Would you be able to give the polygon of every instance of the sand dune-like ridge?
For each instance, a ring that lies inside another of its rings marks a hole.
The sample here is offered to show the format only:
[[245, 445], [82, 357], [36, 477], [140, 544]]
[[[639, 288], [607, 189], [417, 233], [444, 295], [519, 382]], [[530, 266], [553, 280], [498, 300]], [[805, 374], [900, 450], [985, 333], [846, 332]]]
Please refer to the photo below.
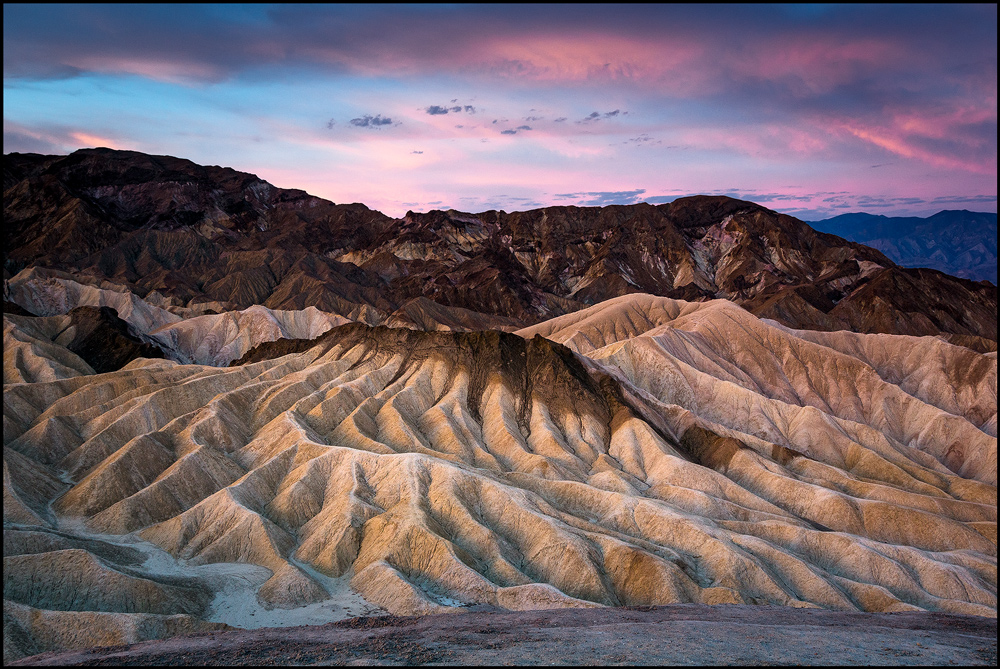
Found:
[[[183, 566], [247, 563], [270, 570], [255, 597], [264, 610], [311, 606], [330, 598], [329, 579], [344, 579], [369, 602], [397, 614], [444, 612], [479, 603], [512, 609], [673, 603], [758, 603], [880, 612], [922, 609], [996, 616], [996, 357], [932, 338], [794, 331], [757, 318], [724, 300], [696, 303], [634, 294], [517, 332], [428, 332], [347, 323], [308, 341], [279, 341], [252, 349], [230, 368], [135, 360], [120, 371], [5, 385], [5, 522], [20, 528], [82, 521], [89, 534], [129, 536], [159, 546]], [[55, 555], [87, 553], [86, 546], [39, 547], [35, 557], [10, 556], [12, 579]], [[135, 613], [106, 604], [88, 609], [126, 613], [204, 615], [204, 601]], [[47, 609], [53, 596], [17, 591], [17, 605]], [[26, 488], [17, 479], [28, 474], [51, 484]], [[89, 571], [108, 563], [92, 556]]]
[[287, 339], [314, 339], [332, 327], [350, 322], [433, 331], [513, 330], [520, 326], [516, 320], [438, 304], [424, 297], [411, 299], [391, 313], [367, 305], [347, 304], [338, 312], [321, 311], [314, 306], [296, 310], [272, 309], [257, 303], [243, 310], [216, 313], [210, 308], [226, 309], [222, 303], [199, 303], [193, 307], [175, 306], [154, 291], [141, 300], [124, 286], [110, 282], [80, 283], [80, 277], [63, 272], [32, 267], [13, 277], [8, 284], [12, 306], [40, 317], [5, 314], [13, 322], [5, 327], [5, 340], [9, 337], [20, 343], [5, 347], [5, 383], [44, 381], [94, 372], [92, 366], [52, 344], [65, 333], [69, 323], [66, 314], [81, 307], [109, 307], [123, 319], [138, 340], [162, 351], [165, 357], [181, 363], [224, 366], [263, 343]]

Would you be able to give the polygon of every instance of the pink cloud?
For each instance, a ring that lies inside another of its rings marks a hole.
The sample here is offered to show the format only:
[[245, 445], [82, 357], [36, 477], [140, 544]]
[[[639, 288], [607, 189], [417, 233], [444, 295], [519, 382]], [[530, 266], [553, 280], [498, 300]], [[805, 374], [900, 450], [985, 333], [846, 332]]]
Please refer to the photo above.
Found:
[[155, 59], [96, 54], [68, 58], [62, 63], [71, 67], [111, 74], [129, 74], [145, 77], [153, 80], [177, 84], [188, 85], [194, 82], [220, 80], [224, 77], [223, 70], [206, 62], [167, 57]]
[[996, 109], [977, 104], [959, 104], [952, 108], [942, 105], [927, 109], [887, 110], [881, 123], [859, 119], [838, 119], [831, 124], [838, 129], [902, 157], [910, 158], [941, 167], [980, 174], [996, 174], [996, 154], [995, 133], [991, 139], [978, 130], [981, 125], [996, 124]]
[[844, 41], [841, 36], [816, 34], [782, 35], [780, 46], [761, 41], [724, 54], [726, 67], [736, 74], [767, 80], [797, 79], [803, 94], [825, 93], [838, 85], [852, 82], [858, 75], [859, 70], [882, 68], [898, 63], [905, 58], [913, 58], [913, 54], [901, 46], [887, 40], [867, 39]]
[[909, 111], [893, 114], [893, 124], [899, 131], [909, 133], [921, 135], [925, 137], [963, 141], [959, 131], [962, 126], [984, 123], [996, 123], [997, 117], [996, 106], [978, 105], [967, 104], [955, 108], [940, 110], [925, 110], [920, 113]]
[[115, 149], [136, 148], [119, 140], [90, 131], [59, 125], [29, 126], [4, 118], [5, 151], [12, 151], [69, 153], [81, 148], [107, 147]]
[[77, 142], [79, 148], [88, 147], [102, 147], [114, 149], [121, 149], [128, 148], [115, 140], [97, 135], [78, 131], [70, 133], [70, 137]]
[[4, 150], [10, 152], [45, 152], [66, 150], [66, 133], [46, 131], [20, 124], [4, 118], [3, 124], [4, 136]]
[[538, 81], [551, 82], [555, 81], [574, 82], [599, 80], [622, 80], [637, 81], [658, 79], [682, 66], [689, 66], [705, 55], [706, 45], [698, 40], [668, 36], [655, 40], [611, 33], [586, 31], [570, 34], [552, 32], [529, 35], [500, 35], [486, 41], [479, 50], [478, 65], [490, 68], [492, 74], [529, 78]]
[[900, 156], [908, 158], [913, 158], [937, 166], [982, 174], [996, 174], [996, 164], [994, 159], [992, 165], [976, 161], [958, 159], [922, 148], [890, 129], [857, 127], [846, 123], [841, 127], [855, 136]]
[[821, 127], [799, 122], [800, 127], [787, 123], [762, 123], [729, 128], [721, 127], [692, 127], [679, 130], [676, 135], [678, 143], [698, 149], [713, 151], [733, 151], [751, 157], [785, 159], [821, 156], [830, 147], [829, 134]]

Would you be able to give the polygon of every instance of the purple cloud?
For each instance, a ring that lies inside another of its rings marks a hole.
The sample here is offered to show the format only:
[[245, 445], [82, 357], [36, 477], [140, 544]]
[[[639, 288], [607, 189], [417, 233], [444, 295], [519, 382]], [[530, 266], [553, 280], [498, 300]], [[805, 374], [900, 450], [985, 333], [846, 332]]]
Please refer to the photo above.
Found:
[[367, 114], [362, 117], [351, 119], [350, 124], [358, 127], [379, 129], [381, 126], [392, 125], [393, 122], [391, 118], [387, 117], [382, 117], [380, 113], [374, 116]]
[[459, 113], [464, 111], [467, 113], [475, 113], [475, 108], [470, 105], [457, 105], [450, 107], [446, 107], [438, 105], [432, 105], [425, 108], [425, 113], [432, 115], [442, 115], [450, 113]]

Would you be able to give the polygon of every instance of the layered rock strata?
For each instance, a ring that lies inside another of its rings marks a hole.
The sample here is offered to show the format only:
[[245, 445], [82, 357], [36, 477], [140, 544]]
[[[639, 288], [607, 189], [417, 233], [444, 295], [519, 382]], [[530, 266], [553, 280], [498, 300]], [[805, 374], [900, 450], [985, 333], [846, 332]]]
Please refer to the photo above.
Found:
[[[160, 547], [188, 571], [236, 562], [266, 568], [255, 597], [264, 608], [294, 609], [328, 600], [330, 579], [344, 579], [368, 601], [396, 614], [444, 612], [479, 603], [514, 610], [672, 603], [761, 603], [862, 611], [933, 610], [996, 616], [996, 357], [935, 338], [797, 331], [757, 318], [727, 301], [690, 302], [632, 294], [512, 334], [501, 332], [427, 332], [354, 323], [335, 327], [314, 340], [283, 340], [255, 348], [228, 369], [138, 358], [118, 371], [4, 385], [5, 595], [22, 630], [23, 609], [212, 618], [192, 578], [155, 573], [121, 548], [125, 540]], [[65, 573], [64, 579], [39, 584], [38, 570]]]

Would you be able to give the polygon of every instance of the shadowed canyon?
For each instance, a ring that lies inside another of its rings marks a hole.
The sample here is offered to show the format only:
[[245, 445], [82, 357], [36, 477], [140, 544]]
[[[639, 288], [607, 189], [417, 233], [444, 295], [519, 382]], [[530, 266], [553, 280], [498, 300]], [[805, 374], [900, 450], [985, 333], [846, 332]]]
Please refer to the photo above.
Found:
[[4, 661], [42, 653], [244, 627], [321, 624], [354, 616], [694, 604], [768, 605], [876, 613], [922, 611], [996, 617], [997, 286], [897, 264], [875, 249], [815, 231], [803, 222], [746, 201], [700, 195], [657, 206], [553, 207], [525, 212], [411, 212], [401, 219], [271, 186], [252, 175], [163, 156], [97, 149], [61, 156], [4, 156]]

